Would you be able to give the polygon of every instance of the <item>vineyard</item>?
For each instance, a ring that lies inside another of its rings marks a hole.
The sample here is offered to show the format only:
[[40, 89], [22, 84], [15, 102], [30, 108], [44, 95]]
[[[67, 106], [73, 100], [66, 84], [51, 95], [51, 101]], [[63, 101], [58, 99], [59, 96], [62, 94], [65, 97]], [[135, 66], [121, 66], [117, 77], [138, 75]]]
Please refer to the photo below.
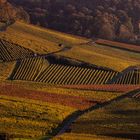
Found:
[[17, 72], [13, 73], [12, 79], [21, 80], [36, 81], [37, 77], [38, 77], [43, 73], [41, 72], [46, 72], [44, 71], [48, 68], [49, 64], [48, 61], [40, 57], [38, 58], [39, 57], [36, 57], [32, 58], [27, 58], [22, 60], [18, 62], [17, 61], [17, 66], [16, 71]]
[[5, 61], [10, 61], [20, 59], [29, 57], [33, 56], [33, 52], [28, 49], [24, 49], [26, 48], [20, 46], [16, 44], [14, 44], [12, 43], [1, 39], [0, 42], [0, 60]]
[[73, 84], [71, 85], [79, 84], [83, 85], [96, 84], [104, 84], [118, 74], [117, 72], [106, 70], [94, 69], [81, 67], [75, 66], [68, 66], [57, 64], [49, 64], [46, 59], [35, 57], [37, 58], [32, 58], [24, 59], [17, 63], [17, 66], [13, 73], [11, 77], [12, 80], [23, 80], [40, 82], [52, 84], [65, 85], [66, 85]]
[[9, 136], [10, 139], [53, 139], [53, 136], [57, 136], [61, 133], [68, 132], [59, 139], [78, 139], [83, 140], [94, 139], [109, 139], [130, 135], [136, 136], [140, 134], [139, 116], [140, 116], [140, 66], [140, 49], [137, 45], [132, 45], [100, 39], [95, 40], [65, 34], [51, 30], [33, 26], [23, 23], [17, 21], [6, 29], [6, 31], [0, 33], [0, 140], [1, 140], [1, 134], [5, 134]]
[[131, 84], [136, 85], [140, 85], [140, 69], [138, 68], [136, 69], [131, 70], [126, 73], [125, 73], [119, 77], [115, 80], [114, 81], [113, 83], [116, 84], [121, 84], [125, 85], [126, 84], [130, 85]]
[[20, 98], [7, 96], [4, 95], [3, 97], [1, 94], [0, 99], [0, 125], [0, 132], [7, 133], [9, 134], [11, 138], [30, 138], [43, 137], [41, 136], [48, 135], [49, 137], [49, 133], [54, 129], [70, 114], [76, 110], [70, 107], [64, 106], [57, 104], [48, 103], [39, 101], [32, 100]]

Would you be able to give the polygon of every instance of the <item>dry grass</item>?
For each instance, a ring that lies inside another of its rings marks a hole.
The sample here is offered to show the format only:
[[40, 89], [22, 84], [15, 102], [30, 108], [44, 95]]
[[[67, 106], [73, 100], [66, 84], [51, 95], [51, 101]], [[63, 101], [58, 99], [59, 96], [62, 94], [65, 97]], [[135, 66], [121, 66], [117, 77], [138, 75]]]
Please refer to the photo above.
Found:
[[[82, 37], [74, 35], [68, 34], [54, 30], [44, 28], [40, 27], [39, 27], [32, 25], [27, 24], [18, 22], [18, 24], [22, 24], [23, 25], [22, 28], [24, 25], [24, 30], [28, 31], [25, 29], [29, 28], [28, 32], [32, 33], [32, 34], [37, 31], [39, 34], [38, 36], [42, 35], [48, 35], [46, 36], [47, 40], [48, 40], [56, 42], [60, 41], [65, 42], [65, 41], [71, 44], [71, 43], [74, 44], [87, 43], [85, 42], [89, 41], [89, 39]], [[41, 36], [43, 37], [45, 36]]]

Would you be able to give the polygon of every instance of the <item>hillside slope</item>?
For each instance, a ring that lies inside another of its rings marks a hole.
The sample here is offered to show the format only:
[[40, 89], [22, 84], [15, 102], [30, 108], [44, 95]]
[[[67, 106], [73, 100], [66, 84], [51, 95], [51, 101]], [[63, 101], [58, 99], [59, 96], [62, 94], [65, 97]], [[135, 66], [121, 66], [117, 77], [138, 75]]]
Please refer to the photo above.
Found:
[[[72, 59], [89, 63], [99, 66], [107, 67], [114, 70], [119, 71], [121, 71], [132, 65], [134, 66], [140, 64], [140, 57], [139, 53], [123, 49], [123, 45], [122, 47], [117, 48], [111, 45], [104, 45], [96, 44], [95, 42], [85, 38], [77, 36], [67, 34], [55, 31], [48, 29], [42, 28], [27, 24], [19, 22], [16, 22], [16, 23], [8, 27], [6, 31], [4, 32], [0, 32], [0, 38], [4, 39], [8, 41], [12, 42], [29, 49], [35, 53], [40, 54], [44, 54], [45, 55], [49, 53], [54, 53], [59, 56], [59, 55], [63, 57], [68, 57]], [[63, 49], [66, 47], [70, 47], [69, 48], [68, 50]], [[130, 47], [131, 49], [131, 44]]]
[[[16, 23], [10, 26], [9, 27], [5, 32], [0, 32], [0, 37], [8, 41], [10, 41], [26, 48], [30, 49], [35, 52], [38, 53], [45, 54], [53, 52], [58, 51], [64, 46], [87, 42], [89, 41], [85, 38], [77, 37], [70, 35], [65, 34], [58, 32], [34, 26], [20, 22], [16, 22]], [[60, 45], [59, 47], [59, 44], [63, 44], [62, 46]]]
[[[0, 32], [0, 111], [0, 140], [1, 138], [1, 131], [10, 138], [17, 138], [21, 139], [32, 138], [39, 139], [38, 137], [46, 139], [51, 139], [61, 131], [62, 126], [67, 126], [67, 120], [73, 120], [72, 118], [86, 111], [85, 115], [80, 117], [72, 127], [73, 134], [69, 136], [69, 134], [64, 135], [64, 138], [60, 136], [60, 139], [77, 139], [82, 137], [83, 139], [104, 138], [108, 139], [108, 135], [107, 135], [114, 126], [106, 121], [105, 125], [107, 126], [108, 133], [104, 134], [106, 136], [98, 136], [98, 133], [94, 133], [90, 130], [99, 126], [97, 129], [102, 130], [100, 122], [100, 115], [102, 113], [101, 117], [105, 117], [105, 119], [116, 123], [116, 114], [121, 110], [126, 114], [125, 109], [132, 110], [132, 106], [134, 105], [134, 111], [139, 114], [137, 106], [139, 106], [139, 102], [131, 101], [131, 99], [127, 99], [117, 104], [113, 103], [107, 108], [103, 108], [97, 111], [96, 117], [93, 121], [95, 111], [93, 114], [89, 112], [91, 108], [103, 106], [116, 98], [120, 98], [120, 96], [125, 96], [125, 92], [140, 88], [139, 84], [140, 80], [139, 67], [135, 65], [140, 65], [140, 58], [138, 46], [135, 46], [135, 51], [133, 52], [128, 49], [123, 49], [127, 46], [128, 48], [132, 46], [124, 44], [116, 48], [118, 43], [114, 42], [115, 45], [107, 44], [101, 44], [97, 43], [93, 40], [82, 37], [71, 35], [48, 29], [42, 28], [21, 22], [18, 21], [11, 25], [4, 31]], [[139, 123], [140, 118], [132, 120], [134, 126], [129, 128], [127, 132], [129, 132], [134, 129], [138, 128], [137, 132], [139, 133], [139, 126], [137, 127], [136, 123]], [[131, 117], [134, 112], [125, 116], [128, 117], [129, 124], [123, 124], [126, 129], [131, 125]], [[112, 82], [119, 78], [122, 84], [112, 84]], [[136, 82], [129, 82], [130, 86], [126, 84], [131, 80]], [[133, 95], [139, 98], [139, 93]], [[117, 110], [118, 112], [114, 112], [116, 108], [118, 109], [118, 105], [120, 110]], [[93, 122], [96, 118], [99, 123]], [[104, 125], [104, 118], [101, 118], [103, 120], [101, 123]], [[118, 119], [121, 123], [122, 116]], [[122, 126], [118, 123], [118, 129]], [[127, 73], [131, 70], [131, 74], [125, 74]], [[111, 116], [115, 116], [113, 121]], [[126, 69], [128, 66], [132, 66], [130, 68]], [[130, 108], [126, 108], [127, 105], [129, 107], [130, 104]], [[119, 134], [117, 130], [115, 134]], [[105, 115], [110, 115], [109, 118]], [[100, 130], [100, 135], [103, 133]], [[124, 122], [127, 119], [123, 119]], [[76, 133], [82, 133], [80, 134], [75, 134]]]

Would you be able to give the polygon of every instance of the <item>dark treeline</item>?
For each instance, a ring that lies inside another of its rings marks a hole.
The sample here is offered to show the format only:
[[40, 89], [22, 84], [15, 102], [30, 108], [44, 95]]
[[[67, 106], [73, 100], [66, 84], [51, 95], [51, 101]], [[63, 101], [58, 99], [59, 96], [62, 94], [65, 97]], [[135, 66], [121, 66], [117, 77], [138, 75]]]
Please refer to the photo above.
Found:
[[14, 4], [22, 6], [29, 13], [31, 21], [31, 23], [50, 28], [65, 32], [83, 36], [88, 37], [92, 37], [103, 38], [113, 40], [117, 40], [126, 42], [130, 42], [140, 44], [140, 0], [21, 0], [23, 1], [15, 0], [8, 0]]

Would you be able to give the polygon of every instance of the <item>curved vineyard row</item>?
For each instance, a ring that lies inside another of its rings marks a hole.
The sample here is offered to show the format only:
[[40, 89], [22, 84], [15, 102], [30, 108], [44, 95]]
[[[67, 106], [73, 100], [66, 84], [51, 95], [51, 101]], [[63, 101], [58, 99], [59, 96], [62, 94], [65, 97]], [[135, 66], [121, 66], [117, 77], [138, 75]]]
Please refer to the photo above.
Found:
[[34, 55], [33, 52], [28, 49], [24, 48], [20, 46], [9, 42], [1, 39], [0, 42], [0, 59], [4, 61], [10, 61], [19, 59], [33, 56]]
[[86, 68], [84, 68], [76, 66], [66, 66], [58, 64], [51, 64], [49, 65], [45, 59], [35, 57], [37, 58], [30, 58], [22, 60], [17, 64], [17, 68], [16, 69], [11, 77], [11, 79], [16, 80], [24, 80], [40, 82], [52, 84], [63, 85], [75, 84], [73, 85], [81, 84], [85, 85], [96, 84], [103, 84], [107, 83], [107, 81], [111, 79], [119, 73], [113, 71], [101, 70]]
[[131, 70], [121, 76], [114, 81], [113, 84], [121, 84], [125, 85], [126, 84], [131, 85], [129, 84], [139, 85], [140, 83], [140, 69], [133, 69], [135, 70]]

